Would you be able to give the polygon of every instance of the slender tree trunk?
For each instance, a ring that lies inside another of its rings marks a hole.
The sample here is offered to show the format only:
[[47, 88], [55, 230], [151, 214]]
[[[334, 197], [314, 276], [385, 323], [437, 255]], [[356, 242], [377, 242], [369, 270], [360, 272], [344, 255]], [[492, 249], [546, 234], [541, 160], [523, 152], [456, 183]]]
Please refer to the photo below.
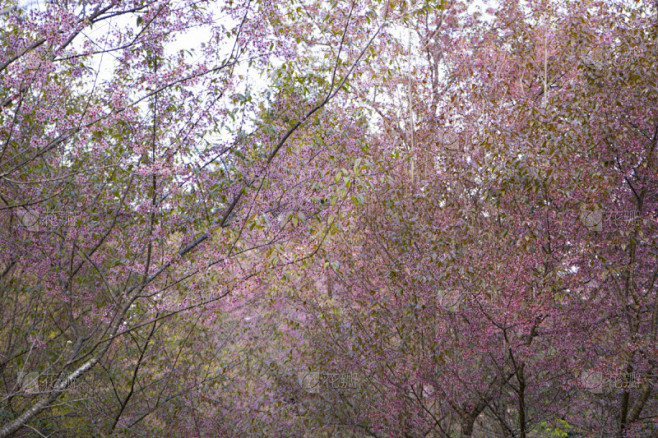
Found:
[[523, 376], [523, 370], [521, 370], [521, 374], [519, 380], [519, 418], [520, 434], [520, 438], [527, 438], [526, 425], [525, 388], [525, 380]]
[[461, 425], [461, 431], [460, 438], [472, 438], [473, 431], [474, 427], [474, 423], [477, 417], [470, 414], [462, 415], [461, 422], [460, 427]]

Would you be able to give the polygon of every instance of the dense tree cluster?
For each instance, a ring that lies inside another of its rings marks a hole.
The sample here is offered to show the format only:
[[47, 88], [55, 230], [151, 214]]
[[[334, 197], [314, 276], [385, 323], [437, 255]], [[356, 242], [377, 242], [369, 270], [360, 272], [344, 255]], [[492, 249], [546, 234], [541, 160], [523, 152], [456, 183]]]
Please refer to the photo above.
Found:
[[243, 0], [68, 0], [34, 3], [9, 0], [0, 9], [0, 436], [149, 436], [558, 437], [565, 436], [650, 437], [658, 435], [658, 12], [651, 1], [504, 0], [479, 6], [462, 0]]

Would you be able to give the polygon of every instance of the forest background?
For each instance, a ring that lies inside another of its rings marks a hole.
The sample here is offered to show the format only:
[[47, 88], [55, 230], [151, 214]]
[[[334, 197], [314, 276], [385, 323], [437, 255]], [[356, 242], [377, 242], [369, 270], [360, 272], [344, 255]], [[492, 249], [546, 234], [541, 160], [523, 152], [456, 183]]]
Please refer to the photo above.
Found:
[[658, 133], [658, 11], [651, 1], [502, 0], [478, 6], [459, 0], [246, 0], [60, 0], [30, 4], [9, 0], [0, 7], [0, 436], [55, 436], [562, 437], [566, 436], [649, 437], [658, 435], [657, 153]]

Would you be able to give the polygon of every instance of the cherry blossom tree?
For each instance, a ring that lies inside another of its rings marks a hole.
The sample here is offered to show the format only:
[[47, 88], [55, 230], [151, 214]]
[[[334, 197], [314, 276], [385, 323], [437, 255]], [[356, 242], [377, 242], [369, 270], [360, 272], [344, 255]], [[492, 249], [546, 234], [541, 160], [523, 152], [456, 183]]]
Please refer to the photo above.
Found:
[[[308, 360], [319, 370], [357, 373], [360, 382], [347, 391], [327, 391], [317, 413], [331, 409], [334, 422], [372, 436], [546, 436], [551, 433], [615, 436], [655, 435], [655, 220], [655, 95], [651, 84], [655, 83], [655, 12], [651, 5], [632, 4], [537, 2], [530, 5], [507, 2], [481, 16], [454, 2], [451, 8], [407, 8], [400, 19], [397, 36], [392, 32], [378, 60], [369, 66], [382, 83], [364, 83], [357, 93], [378, 123], [369, 136], [376, 178], [371, 180], [373, 188], [361, 191], [365, 205], [356, 208], [349, 227], [331, 237], [310, 276], [329, 280], [299, 282], [309, 290], [303, 299], [311, 319], [305, 335], [313, 344]], [[396, 70], [394, 56], [407, 62]]]
[[[54, 1], [41, 8], [14, 4], [2, 10], [3, 31], [0, 35], [0, 137], [0, 194], [2, 214], [2, 316], [0, 370], [3, 377], [1, 437], [20, 431], [71, 427], [112, 433], [136, 431], [140, 427], [196, 431], [209, 429], [193, 397], [226, 377], [234, 361], [221, 354], [228, 333], [213, 334], [215, 328], [235, 329], [222, 314], [236, 309], [252, 278], [268, 265], [286, 262], [276, 256], [281, 244], [303, 230], [289, 227], [315, 211], [323, 189], [314, 186], [315, 150], [297, 138], [312, 123], [318, 127], [306, 134], [321, 136], [322, 109], [342, 92], [386, 20], [381, 16], [369, 26], [356, 26], [353, 21], [366, 12], [349, 2], [320, 18], [336, 20], [323, 34], [327, 56], [313, 73], [296, 71], [296, 62], [307, 63], [298, 47], [305, 29], [301, 21], [296, 30], [290, 22], [306, 14], [308, 26], [319, 25], [306, 6], [273, 2], [123, 1]], [[77, 398], [91, 382], [99, 391], [81, 404]], [[273, 81], [264, 94], [258, 88], [257, 77]], [[205, 41], [189, 46], [190, 35], [202, 35]], [[66, 416], [81, 420], [66, 427]], [[266, 225], [268, 218], [284, 225]], [[324, 137], [329, 143], [339, 132]]]

